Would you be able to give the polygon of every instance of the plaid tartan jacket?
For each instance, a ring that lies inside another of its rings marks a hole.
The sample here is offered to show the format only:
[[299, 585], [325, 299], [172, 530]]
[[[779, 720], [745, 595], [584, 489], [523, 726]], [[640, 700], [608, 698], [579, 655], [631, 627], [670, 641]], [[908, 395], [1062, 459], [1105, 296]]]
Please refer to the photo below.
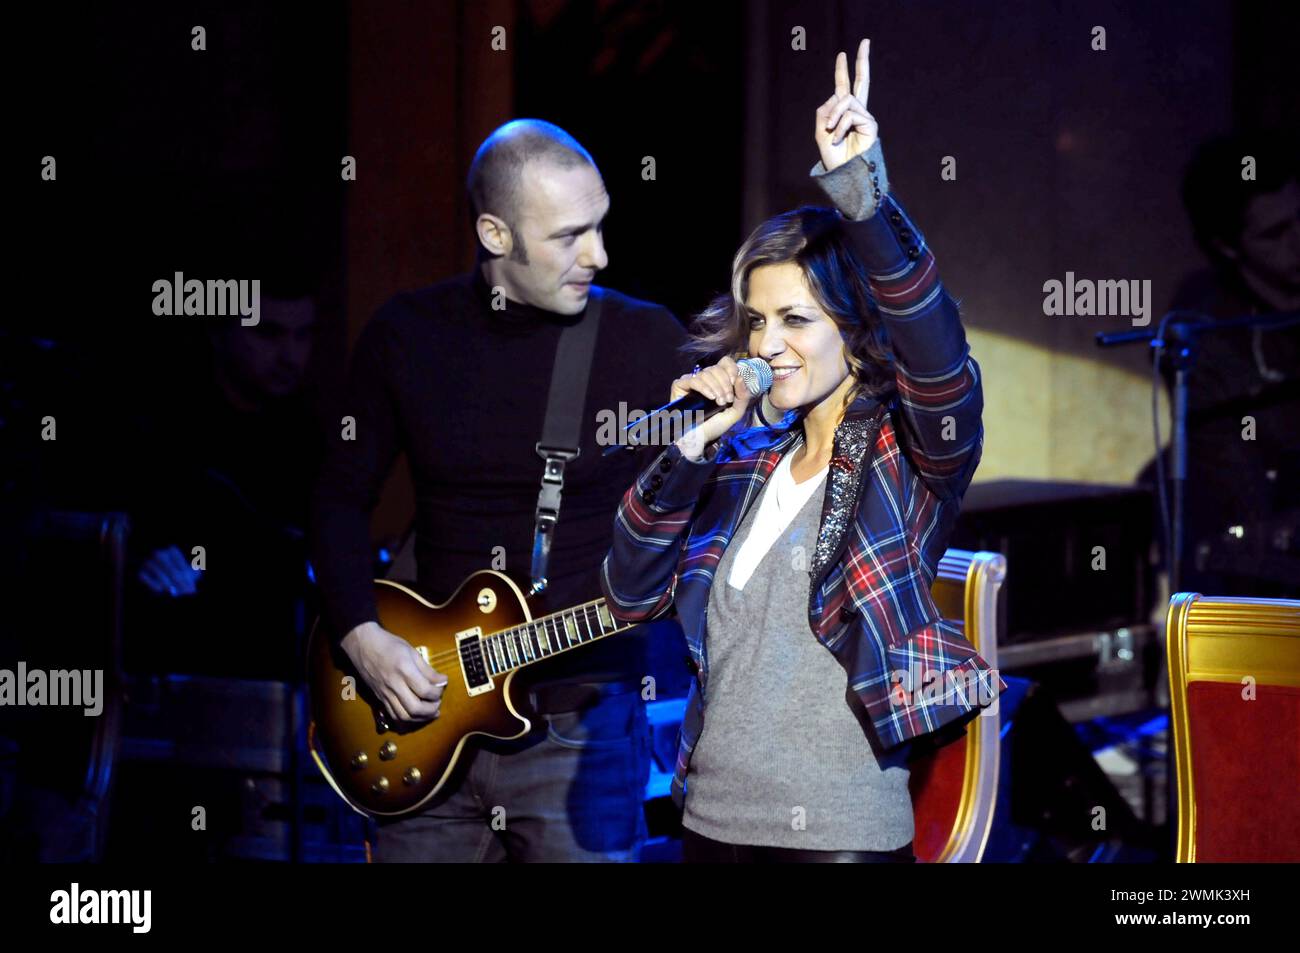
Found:
[[[936, 569], [982, 449], [982, 398], [978, 365], [971, 359], [956, 304], [938, 281], [934, 259], [921, 235], [892, 197], [885, 197], [872, 217], [843, 224], [868, 272], [879, 309], [888, 326], [895, 359], [896, 393], [881, 400], [862, 395], [850, 406], [836, 432], [815, 551], [809, 555], [810, 582], [808, 616], [810, 631], [846, 670], [849, 688], [861, 702], [882, 751], [944, 729], [944, 739], [992, 704], [1005, 685], [954, 624], [941, 618], [930, 592]], [[613, 545], [602, 566], [601, 585], [613, 615], [628, 622], [649, 620], [675, 607], [685, 633], [694, 675], [681, 732], [671, 796], [682, 807], [690, 759], [703, 726], [708, 696], [707, 609], [715, 572], [726, 548], [784, 453], [798, 446], [803, 432], [789, 413], [778, 427], [733, 428], [717, 443], [711, 457], [694, 463], [672, 443], [645, 469], [623, 497], [616, 516]]]

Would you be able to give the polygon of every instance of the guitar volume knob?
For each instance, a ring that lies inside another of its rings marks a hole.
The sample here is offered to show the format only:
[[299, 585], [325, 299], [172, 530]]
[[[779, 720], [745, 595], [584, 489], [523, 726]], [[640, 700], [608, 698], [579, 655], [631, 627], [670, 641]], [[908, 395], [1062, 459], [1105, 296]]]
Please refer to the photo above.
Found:
[[397, 753], [397, 745], [391, 740], [384, 743], [379, 749], [379, 756], [382, 760], [389, 761], [394, 759]]
[[419, 782], [422, 776], [420, 770], [416, 767], [412, 767], [407, 770], [403, 776], [403, 781], [408, 785], [413, 785]]

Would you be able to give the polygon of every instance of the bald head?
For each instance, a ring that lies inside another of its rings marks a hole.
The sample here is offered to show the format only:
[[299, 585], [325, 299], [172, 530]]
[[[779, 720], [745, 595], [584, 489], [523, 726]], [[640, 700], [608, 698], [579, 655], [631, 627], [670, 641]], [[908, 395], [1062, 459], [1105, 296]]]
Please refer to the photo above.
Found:
[[596, 274], [608, 264], [603, 239], [603, 225], [610, 206], [604, 183], [589, 153], [567, 133], [552, 124], [537, 120], [518, 120], [500, 127], [481, 145], [472, 164], [468, 180], [478, 246], [479, 267], [492, 288], [503, 288], [508, 299], [567, 316], [582, 312]]
[[525, 166], [531, 163], [543, 163], [562, 169], [585, 165], [595, 170], [596, 164], [587, 150], [563, 129], [546, 121], [534, 119], [521, 119], [504, 124], [491, 133], [478, 149], [469, 171], [467, 186], [474, 218], [486, 213], [499, 217], [512, 227], [517, 225], [521, 209]]

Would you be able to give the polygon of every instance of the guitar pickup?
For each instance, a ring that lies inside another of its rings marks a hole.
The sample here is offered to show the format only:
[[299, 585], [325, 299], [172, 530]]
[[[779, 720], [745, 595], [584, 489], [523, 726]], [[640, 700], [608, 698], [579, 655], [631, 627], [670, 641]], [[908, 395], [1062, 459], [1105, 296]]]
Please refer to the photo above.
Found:
[[467, 693], [471, 697], [494, 690], [494, 684], [487, 668], [482, 649], [482, 628], [478, 626], [456, 633], [456, 644]]

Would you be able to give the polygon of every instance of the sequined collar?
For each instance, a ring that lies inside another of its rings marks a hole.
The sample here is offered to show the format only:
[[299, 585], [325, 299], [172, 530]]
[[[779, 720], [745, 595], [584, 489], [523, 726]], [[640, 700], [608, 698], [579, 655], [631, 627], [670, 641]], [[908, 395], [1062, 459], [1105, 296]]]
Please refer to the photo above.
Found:
[[818, 541], [813, 556], [811, 570], [814, 588], [819, 585], [823, 575], [842, 550], [847, 529], [856, 512], [864, 475], [871, 463], [871, 453], [888, 408], [875, 398], [861, 395], [850, 407], [836, 430]]

